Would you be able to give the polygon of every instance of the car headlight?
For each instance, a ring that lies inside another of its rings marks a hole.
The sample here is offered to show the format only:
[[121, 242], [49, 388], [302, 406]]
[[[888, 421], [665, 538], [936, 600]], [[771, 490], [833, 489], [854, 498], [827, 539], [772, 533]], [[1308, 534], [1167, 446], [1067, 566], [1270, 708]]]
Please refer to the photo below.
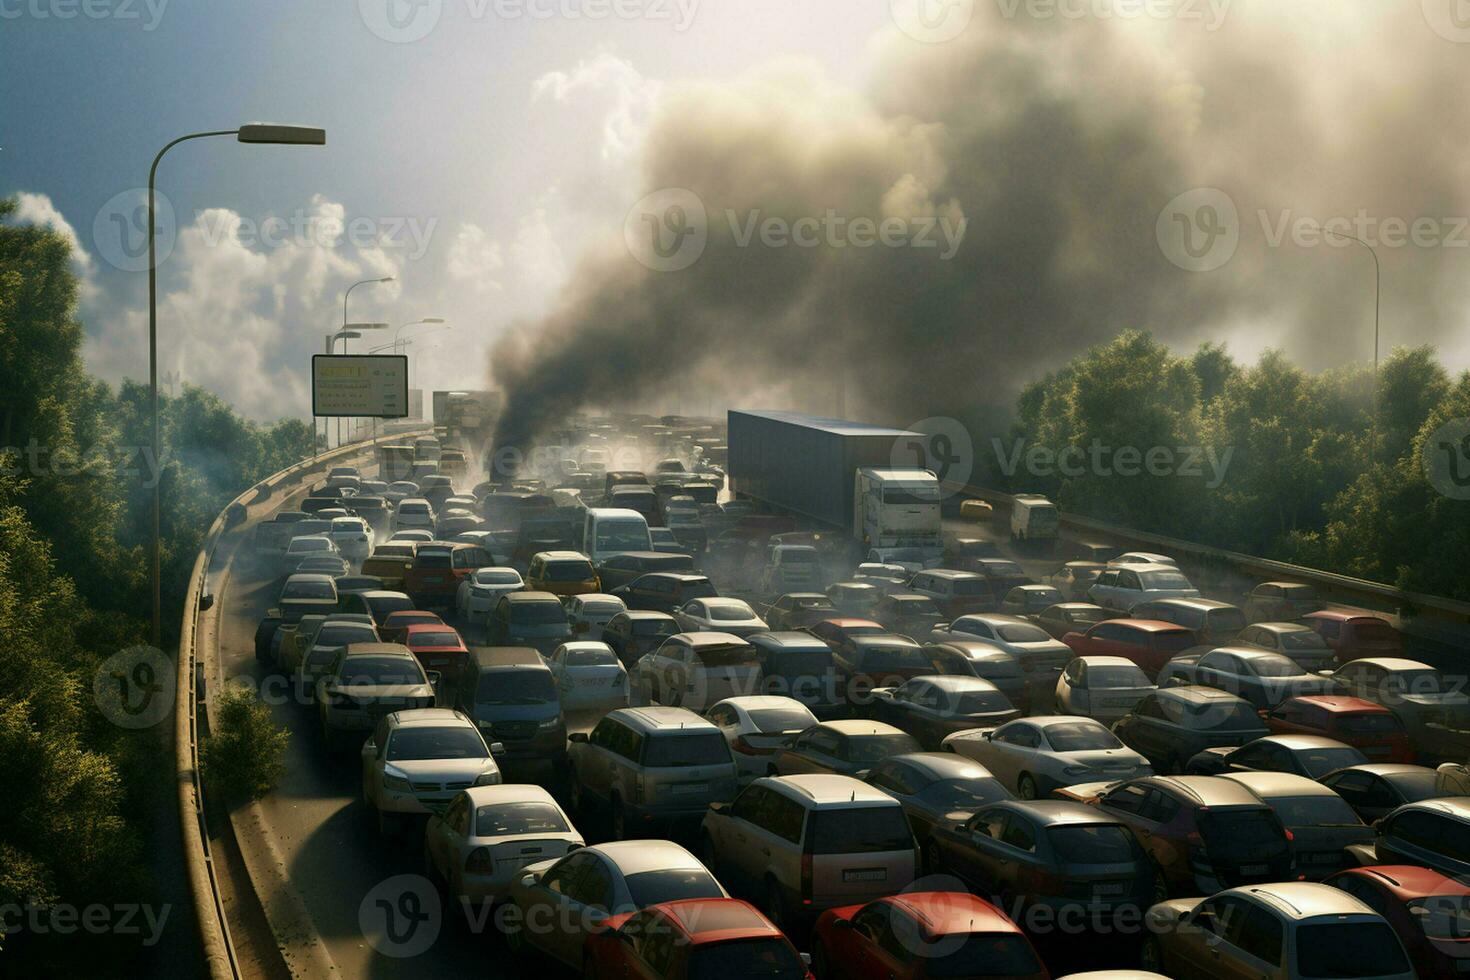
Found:
[[383, 786], [385, 789], [397, 792], [410, 792], [411, 788], [408, 779], [400, 774], [385, 770], [382, 777]]
[[474, 785], [479, 786], [499, 785], [502, 780], [501, 773], [497, 770], [487, 770], [479, 775], [476, 779]]
[[539, 729], [543, 731], [549, 731], [560, 727], [562, 723], [560, 718], [554, 718], [543, 721], [539, 723]]

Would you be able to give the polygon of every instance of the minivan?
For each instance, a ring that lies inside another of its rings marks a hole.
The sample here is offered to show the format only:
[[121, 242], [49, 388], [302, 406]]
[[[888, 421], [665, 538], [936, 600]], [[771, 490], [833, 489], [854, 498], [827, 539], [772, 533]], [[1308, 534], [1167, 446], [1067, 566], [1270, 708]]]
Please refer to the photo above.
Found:
[[654, 552], [647, 518], [636, 510], [619, 508], [588, 508], [584, 518], [583, 551], [596, 564], [616, 555], [632, 552]]
[[553, 675], [537, 650], [525, 647], [475, 647], [460, 662], [460, 671], [453, 681], [453, 705], [473, 720], [489, 742], [501, 742], [505, 749], [500, 763], [539, 763], [559, 767], [566, 757], [567, 730]]

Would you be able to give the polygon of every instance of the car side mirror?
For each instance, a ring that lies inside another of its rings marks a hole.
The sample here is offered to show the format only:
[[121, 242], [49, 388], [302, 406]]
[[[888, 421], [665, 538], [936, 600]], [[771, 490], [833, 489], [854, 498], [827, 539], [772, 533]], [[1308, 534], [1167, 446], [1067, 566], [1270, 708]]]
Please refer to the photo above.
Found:
[[426, 677], [430, 685], [437, 689], [442, 681], [442, 672], [435, 670], [426, 671]]
[[708, 808], [711, 812], [718, 813], [724, 812], [727, 808], [727, 803], [723, 801], [713, 801], [708, 804]]
[[992, 739], [992, 731], [986, 731], [981, 734], [982, 739], [989, 741]]
[[489, 744], [489, 749], [492, 755], [503, 755], [506, 751], [505, 747], [502, 743], [497, 741]]
[[520, 883], [522, 887], [529, 888], [534, 887], [537, 883], [537, 879], [535, 875], [529, 874], [521, 876]]
[[575, 743], [586, 743], [589, 741], [587, 732], [571, 732], [568, 737], [569, 741]]

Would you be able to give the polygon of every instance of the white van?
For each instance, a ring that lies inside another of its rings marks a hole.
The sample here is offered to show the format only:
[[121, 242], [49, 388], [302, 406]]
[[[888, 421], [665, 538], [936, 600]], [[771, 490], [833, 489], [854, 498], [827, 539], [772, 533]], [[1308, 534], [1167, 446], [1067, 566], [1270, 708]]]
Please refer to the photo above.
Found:
[[1013, 539], [1051, 541], [1058, 537], [1059, 513], [1055, 505], [1042, 495], [1029, 493], [1014, 494], [1011, 518], [1011, 535]]
[[583, 551], [596, 565], [610, 557], [633, 552], [650, 552], [654, 550], [646, 518], [635, 510], [619, 508], [589, 508], [586, 512], [584, 523]]

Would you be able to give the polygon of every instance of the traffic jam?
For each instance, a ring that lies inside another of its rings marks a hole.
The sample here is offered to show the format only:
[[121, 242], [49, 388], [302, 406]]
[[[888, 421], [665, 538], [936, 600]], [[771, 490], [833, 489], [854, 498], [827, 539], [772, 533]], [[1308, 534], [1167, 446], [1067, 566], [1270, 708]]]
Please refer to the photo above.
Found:
[[1079, 536], [1044, 496], [970, 494], [896, 454], [903, 431], [788, 412], [731, 411], [726, 419], [578, 414], [523, 454], [477, 445], [450, 429], [409, 431], [362, 466], [340, 465], [253, 530], [247, 559], [275, 599], [254, 634], [254, 657], [295, 693], [294, 724], [333, 765], [361, 773], [362, 832], [413, 855], [451, 913], [475, 924], [487, 956], [507, 956], [521, 976], [548, 970], [591, 977], [930, 978], [1383, 978], [1470, 977], [1470, 697], [1384, 615], [1323, 600], [1311, 581], [1244, 580], [1182, 557]]

